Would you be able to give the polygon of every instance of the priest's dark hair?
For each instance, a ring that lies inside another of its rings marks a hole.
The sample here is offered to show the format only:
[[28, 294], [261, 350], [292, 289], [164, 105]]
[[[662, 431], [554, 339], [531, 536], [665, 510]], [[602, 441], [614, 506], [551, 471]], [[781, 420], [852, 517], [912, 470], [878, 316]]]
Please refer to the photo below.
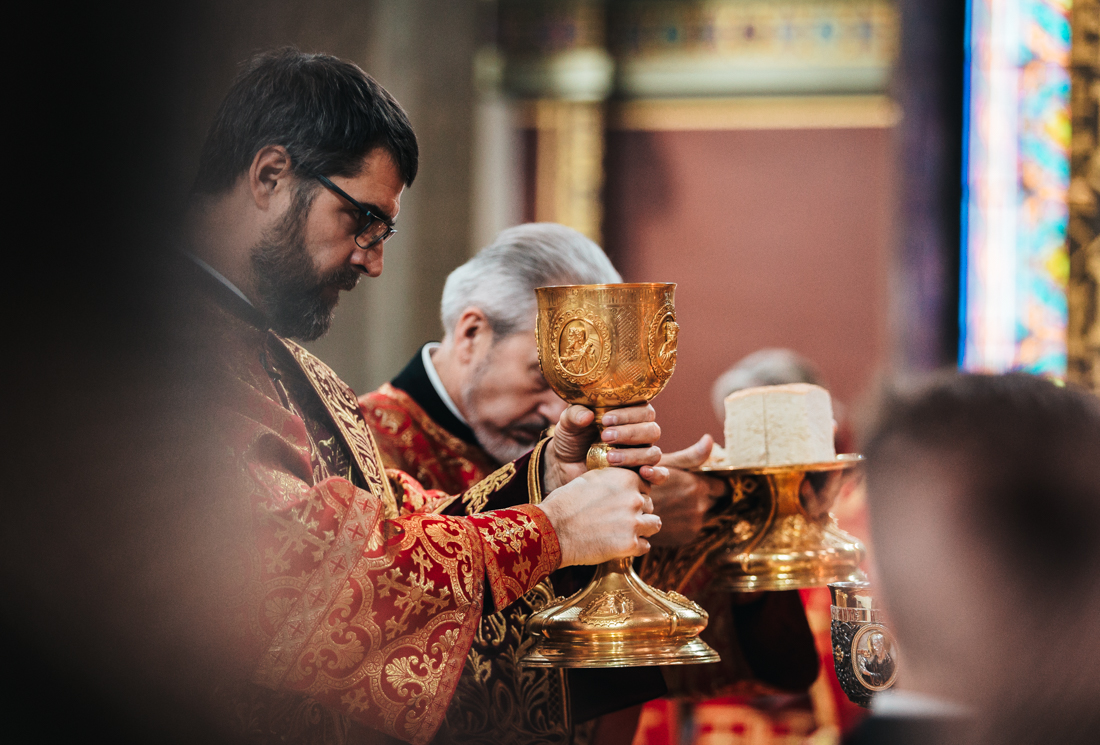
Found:
[[259, 54], [247, 62], [218, 109], [203, 147], [193, 191], [198, 194], [215, 194], [230, 188], [251, 164], [258, 150], [269, 145], [281, 145], [287, 149], [293, 169], [300, 174], [349, 177], [356, 175], [364, 155], [380, 145], [390, 153], [405, 184], [412, 184], [418, 168], [418, 145], [408, 117], [396, 100], [357, 65], [328, 55], [304, 53], [289, 47]]

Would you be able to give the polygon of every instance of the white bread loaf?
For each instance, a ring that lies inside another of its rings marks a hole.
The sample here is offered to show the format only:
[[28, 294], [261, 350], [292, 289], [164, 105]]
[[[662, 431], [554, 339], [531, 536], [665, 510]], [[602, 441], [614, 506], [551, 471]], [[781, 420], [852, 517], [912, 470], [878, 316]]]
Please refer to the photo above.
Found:
[[735, 392], [725, 398], [725, 465], [734, 468], [817, 463], [834, 460], [833, 421], [830, 396], [823, 387], [807, 384], [790, 384], [750, 388]]

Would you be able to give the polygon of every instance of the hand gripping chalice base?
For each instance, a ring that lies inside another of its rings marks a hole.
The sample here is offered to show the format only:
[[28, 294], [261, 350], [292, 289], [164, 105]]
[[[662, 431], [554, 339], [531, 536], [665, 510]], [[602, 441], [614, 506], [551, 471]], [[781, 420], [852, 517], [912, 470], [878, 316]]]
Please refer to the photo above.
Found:
[[[674, 284], [638, 284], [581, 285], [538, 288], [537, 337], [541, 368], [551, 388], [567, 402], [593, 408], [599, 429], [602, 416], [611, 409], [647, 403], [663, 389], [675, 367], [678, 330], [673, 305]], [[527, 666], [554, 667], [620, 667], [718, 662], [719, 655], [698, 638], [708, 621], [706, 611], [684, 596], [650, 588], [636, 575], [628, 558], [599, 564], [592, 582], [569, 598], [560, 600], [531, 617], [526, 628], [539, 642], [520, 663]], [[597, 442], [588, 453], [588, 468], [607, 467], [607, 445]]]

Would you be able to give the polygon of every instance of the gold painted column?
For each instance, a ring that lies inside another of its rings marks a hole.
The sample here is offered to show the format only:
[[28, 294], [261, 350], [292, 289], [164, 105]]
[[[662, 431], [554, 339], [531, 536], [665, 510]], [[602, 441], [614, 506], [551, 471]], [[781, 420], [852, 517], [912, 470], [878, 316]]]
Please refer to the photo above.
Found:
[[532, 189], [533, 219], [561, 223], [577, 229], [597, 242], [601, 241], [605, 103], [612, 90], [614, 63], [606, 48], [607, 4], [602, 0], [501, 0], [499, 7], [499, 44], [503, 59], [502, 87], [507, 94], [525, 100], [523, 116], [525, 128], [534, 133], [533, 178], [528, 179]]
[[1069, 241], [1070, 277], [1067, 291], [1069, 317], [1067, 347], [1068, 357], [1067, 378], [1100, 393], [1100, 0], [1075, 0], [1072, 11], [1071, 90], [1072, 126]]
[[534, 208], [536, 221], [558, 222], [574, 228], [597, 242], [601, 241], [604, 135], [604, 105], [599, 102], [541, 100], [531, 103], [531, 117], [536, 140]]

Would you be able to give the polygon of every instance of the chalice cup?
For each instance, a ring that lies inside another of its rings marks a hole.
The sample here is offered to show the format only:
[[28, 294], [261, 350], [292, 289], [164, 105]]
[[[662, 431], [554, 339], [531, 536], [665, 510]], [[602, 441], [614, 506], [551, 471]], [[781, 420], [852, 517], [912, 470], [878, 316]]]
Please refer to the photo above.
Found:
[[[598, 430], [603, 431], [602, 416], [611, 409], [643, 404], [654, 398], [664, 387], [675, 368], [678, 331], [673, 302], [675, 284], [641, 283], [543, 287], [537, 289], [538, 313], [536, 332], [541, 368], [549, 384], [565, 401], [594, 409]], [[617, 559], [599, 565], [591, 582], [569, 598], [562, 598], [529, 618], [527, 629], [538, 642], [520, 663], [529, 667], [620, 667], [718, 662], [718, 654], [698, 638], [708, 621], [707, 613], [698, 605], [682, 595], [649, 587], [635, 573], [630, 559]], [[589, 469], [607, 467], [608, 446], [599, 442], [591, 447], [587, 459]]]

